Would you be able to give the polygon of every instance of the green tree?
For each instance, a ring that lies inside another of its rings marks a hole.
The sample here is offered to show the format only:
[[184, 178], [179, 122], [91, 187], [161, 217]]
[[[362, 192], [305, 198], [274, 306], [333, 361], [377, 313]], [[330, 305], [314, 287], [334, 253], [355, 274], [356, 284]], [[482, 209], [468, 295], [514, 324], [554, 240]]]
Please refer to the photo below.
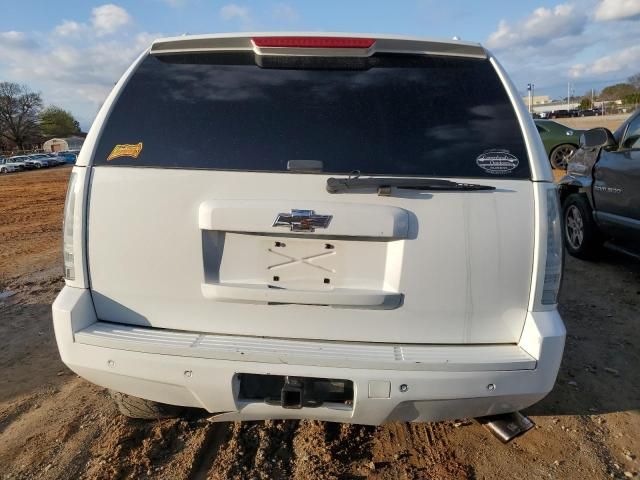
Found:
[[591, 98], [587, 97], [583, 97], [580, 102], [579, 108], [582, 110], [591, 109], [592, 107], [592, 103]]
[[634, 94], [636, 90], [634, 86], [628, 83], [621, 83], [609, 86], [608, 86], [603, 89], [599, 97], [604, 100], [618, 100], [623, 98], [628, 95]]
[[622, 99], [624, 104], [631, 105], [635, 105], [640, 104], [640, 91], [627, 95]]
[[24, 149], [25, 145], [39, 137], [38, 115], [42, 107], [42, 101], [40, 93], [33, 92], [26, 86], [9, 82], [0, 82], [0, 136], [10, 143], [14, 144], [20, 149]]
[[56, 106], [49, 106], [40, 113], [40, 126], [44, 136], [59, 137], [64, 137], [79, 133], [80, 130], [78, 121], [75, 119], [71, 113]]

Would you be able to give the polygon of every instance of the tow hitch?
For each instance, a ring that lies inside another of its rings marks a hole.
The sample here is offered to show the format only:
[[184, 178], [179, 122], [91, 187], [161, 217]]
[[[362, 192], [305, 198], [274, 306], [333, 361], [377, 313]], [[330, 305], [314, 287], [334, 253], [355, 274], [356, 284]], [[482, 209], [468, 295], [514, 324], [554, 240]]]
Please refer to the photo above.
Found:
[[334, 408], [339, 405], [352, 407], [354, 394], [352, 381], [344, 379], [334, 379], [305, 377], [253, 374], [238, 374], [239, 387], [238, 399], [242, 401], [257, 402], [262, 402], [288, 409], [295, 409], [319, 407], [323, 404], [329, 408]]
[[286, 376], [281, 392], [281, 407], [289, 409], [301, 409], [303, 405], [304, 385], [299, 378]]

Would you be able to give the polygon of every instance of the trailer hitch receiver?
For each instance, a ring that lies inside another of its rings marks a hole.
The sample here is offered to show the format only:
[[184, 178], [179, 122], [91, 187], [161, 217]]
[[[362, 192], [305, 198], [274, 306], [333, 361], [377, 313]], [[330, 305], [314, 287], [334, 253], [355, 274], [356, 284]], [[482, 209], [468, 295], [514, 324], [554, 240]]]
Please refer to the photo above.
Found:
[[281, 392], [281, 407], [289, 409], [301, 409], [303, 405], [304, 389], [304, 384], [299, 378], [286, 376]]

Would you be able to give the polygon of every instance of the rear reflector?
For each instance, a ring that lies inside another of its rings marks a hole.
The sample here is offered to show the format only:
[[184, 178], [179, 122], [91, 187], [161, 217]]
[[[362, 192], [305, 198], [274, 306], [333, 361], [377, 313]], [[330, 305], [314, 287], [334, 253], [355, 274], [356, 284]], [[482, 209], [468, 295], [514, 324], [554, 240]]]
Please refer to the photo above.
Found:
[[369, 48], [375, 43], [375, 39], [365, 38], [333, 37], [295, 37], [277, 36], [275, 37], [256, 37], [252, 38], [253, 43], [259, 47], [275, 47], [298, 48]]

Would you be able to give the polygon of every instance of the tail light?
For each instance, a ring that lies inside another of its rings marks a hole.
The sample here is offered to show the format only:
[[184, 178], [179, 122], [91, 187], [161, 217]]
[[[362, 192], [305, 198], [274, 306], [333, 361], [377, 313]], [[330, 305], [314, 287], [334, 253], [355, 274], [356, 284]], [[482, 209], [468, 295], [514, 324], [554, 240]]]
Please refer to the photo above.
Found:
[[84, 250], [84, 197], [83, 193], [87, 173], [87, 169], [82, 167], [74, 167], [69, 178], [63, 218], [63, 262], [64, 276], [66, 285], [78, 288], [85, 288], [89, 285], [86, 273]]
[[74, 247], [74, 232], [76, 196], [76, 190], [78, 175], [76, 172], [71, 172], [69, 179], [64, 211], [63, 226], [63, 260], [64, 276], [66, 280], [74, 281], [76, 277]]
[[562, 234], [560, 210], [560, 205], [557, 188], [554, 186], [546, 189], [546, 220], [547, 224], [546, 247], [546, 256], [544, 276], [541, 299], [542, 305], [552, 305], [557, 303], [557, 298], [561, 283], [563, 264], [563, 253]]
[[375, 43], [375, 39], [367, 38], [335, 37], [315, 37], [293, 36], [273, 36], [271, 37], [256, 37], [252, 38], [254, 45], [258, 47], [311, 48], [361, 48], [365, 49], [370, 47]]

